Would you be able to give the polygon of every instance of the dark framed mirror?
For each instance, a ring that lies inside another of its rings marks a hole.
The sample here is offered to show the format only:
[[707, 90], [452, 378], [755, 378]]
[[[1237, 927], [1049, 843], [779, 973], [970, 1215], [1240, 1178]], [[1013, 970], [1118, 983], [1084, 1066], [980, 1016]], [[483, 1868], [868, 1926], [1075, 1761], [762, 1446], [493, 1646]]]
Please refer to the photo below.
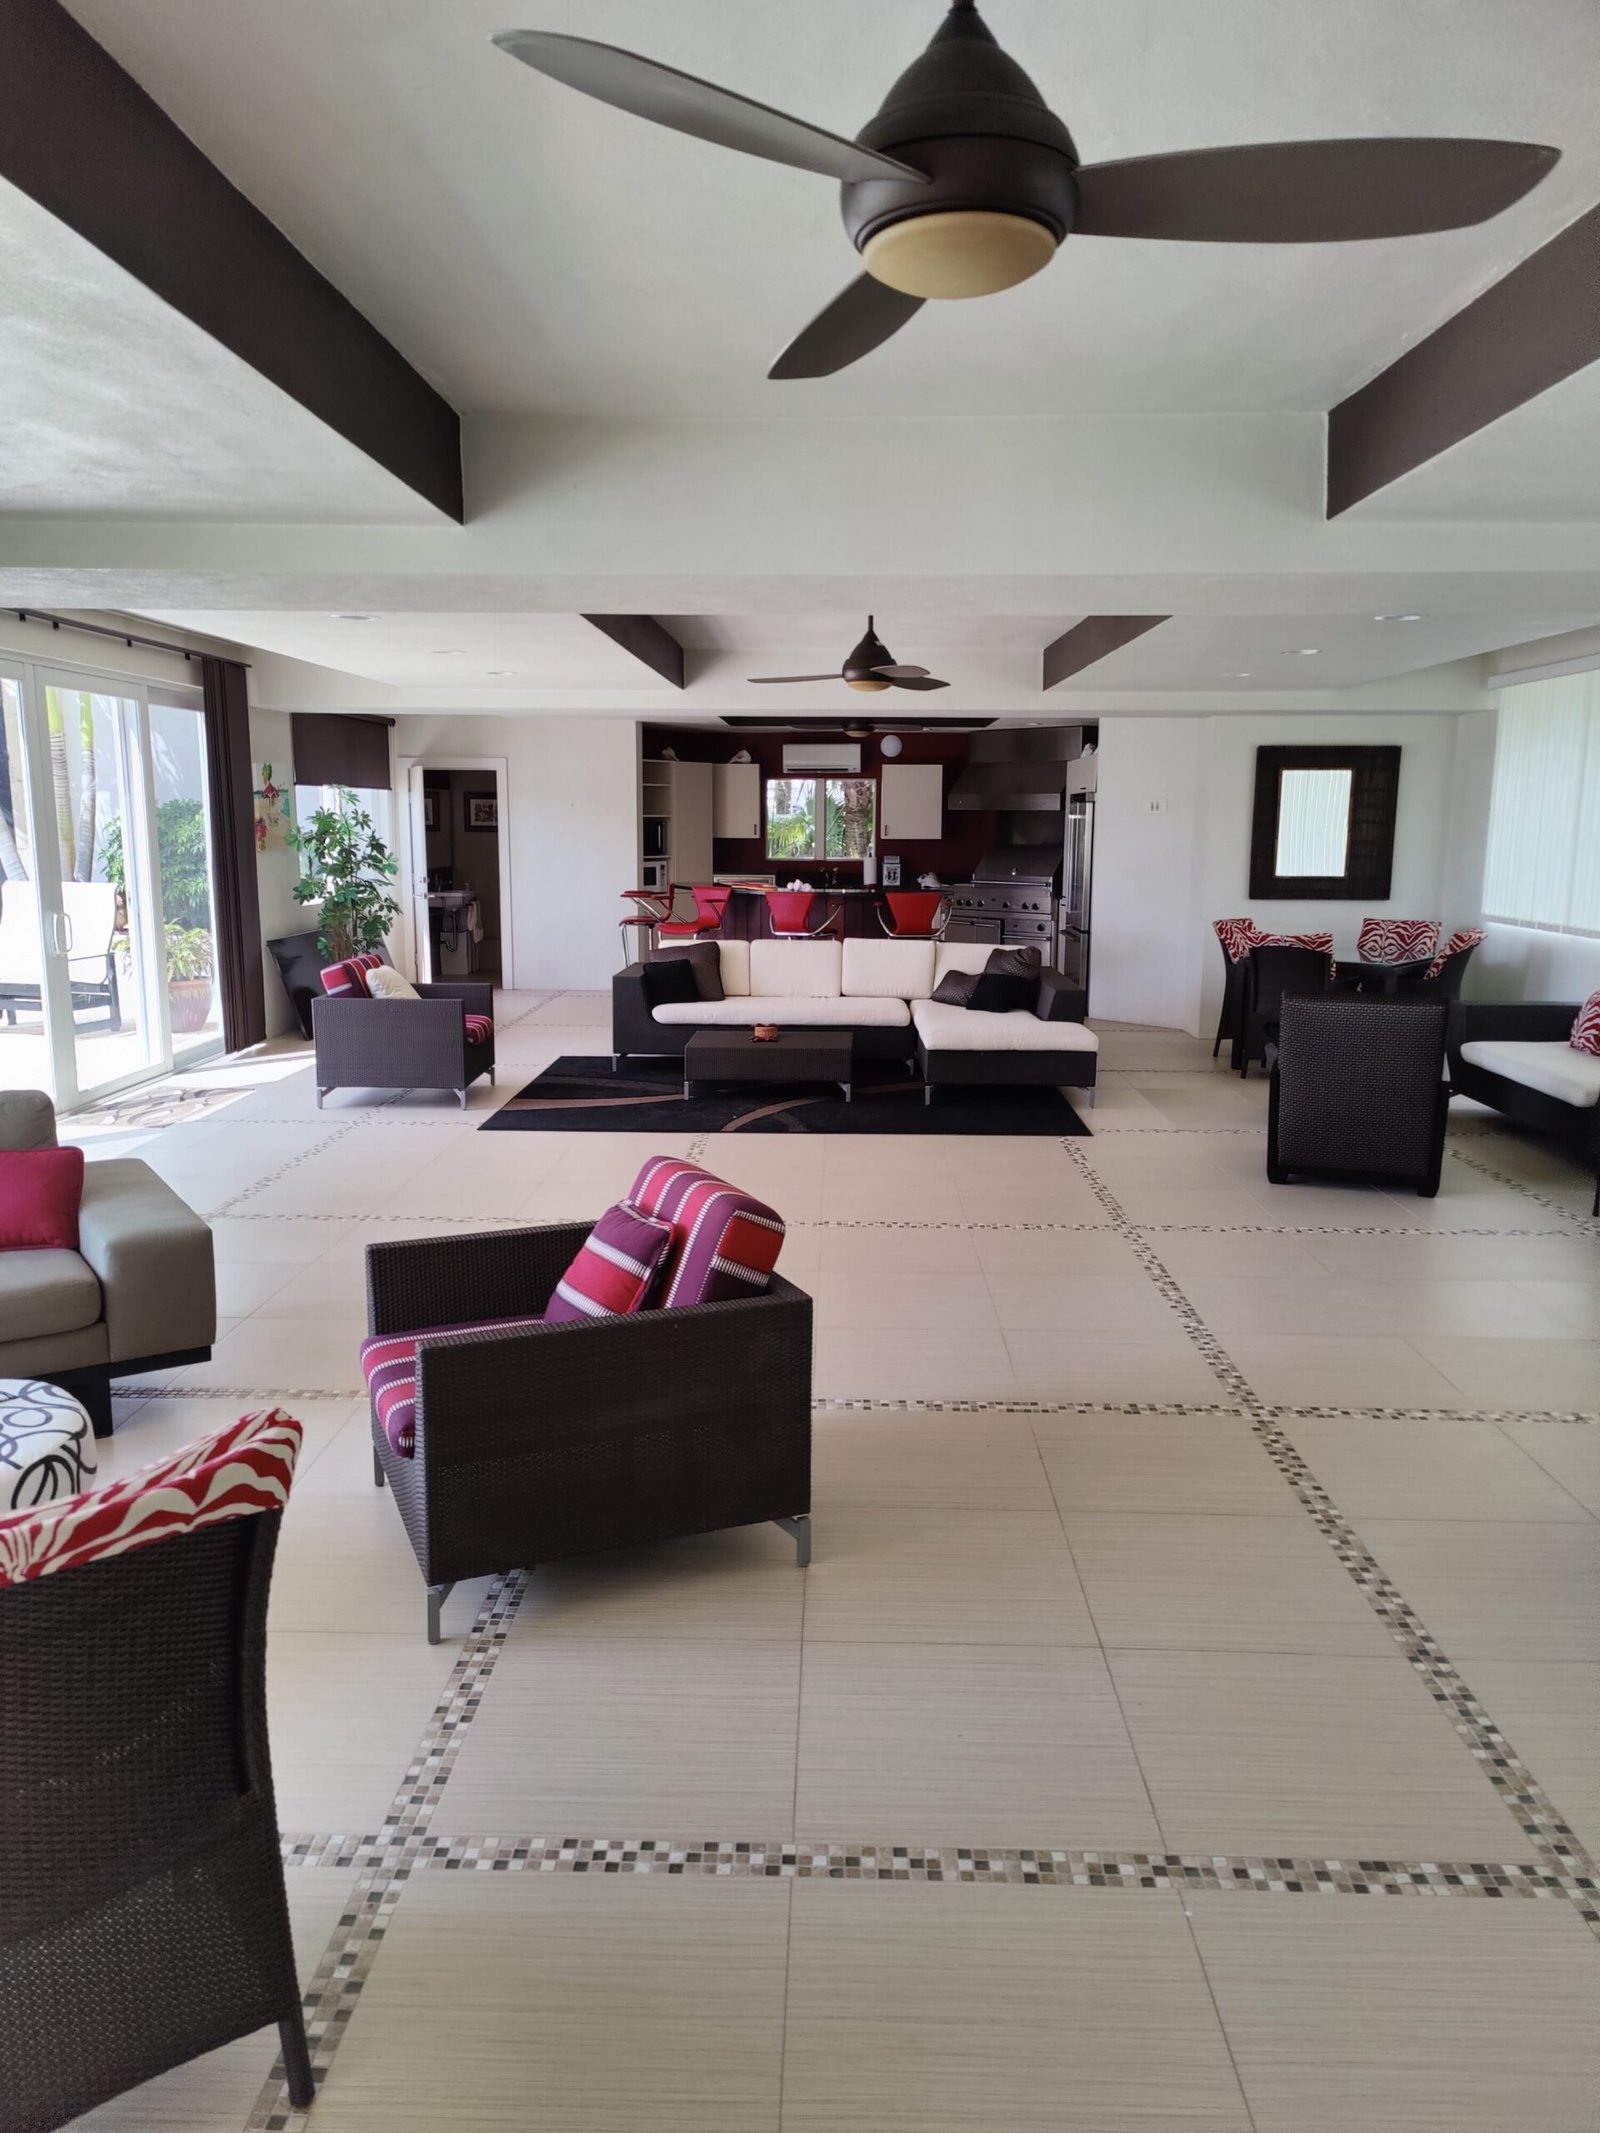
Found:
[[1249, 885], [1252, 899], [1383, 900], [1390, 895], [1401, 751], [1399, 746], [1276, 745], [1257, 748]]

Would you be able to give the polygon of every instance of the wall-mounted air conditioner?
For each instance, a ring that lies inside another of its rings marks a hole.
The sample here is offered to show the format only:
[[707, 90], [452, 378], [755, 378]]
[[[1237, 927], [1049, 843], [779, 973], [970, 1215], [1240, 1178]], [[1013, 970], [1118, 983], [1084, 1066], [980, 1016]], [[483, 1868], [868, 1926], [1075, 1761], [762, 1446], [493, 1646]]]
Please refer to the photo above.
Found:
[[861, 767], [861, 745], [857, 742], [839, 740], [805, 743], [785, 743], [782, 750], [783, 767], [786, 774], [806, 775], [823, 772], [839, 772], [859, 775]]

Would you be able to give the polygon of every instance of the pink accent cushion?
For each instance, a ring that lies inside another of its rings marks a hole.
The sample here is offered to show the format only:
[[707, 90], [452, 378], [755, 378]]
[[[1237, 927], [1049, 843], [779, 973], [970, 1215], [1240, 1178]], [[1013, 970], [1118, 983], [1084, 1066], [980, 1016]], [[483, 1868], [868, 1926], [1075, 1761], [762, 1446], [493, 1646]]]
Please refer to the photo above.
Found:
[[465, 1025], [467, 1040], [471, 1043], [480, 1043], [489, 1041], [493, 1037], [494, 1025], [491, 1017], [468, 1013], [465, 1017]]
[[1385, 964], [1402, 964], [1433, 957], [1437, 952], [1441, 928], [1437, 921], [1383, 917], [1364, 918], [1358, 933], [1357, 953], [1360, 960]]
[[681, 1308], [764, 1293], [782, 1247], [786, 1225], [773, 1209], [750, 1194], [679, 1158], [657, 1158], [645, 1164], [628, 1196], [633, 1207], [671, 1222], [673, 1242], [659, 1300], [664, 1308]]
[[1456, 956], [1478, 947], [1487, 937], [1486, 928], [1465, 928], [1452, 933], [1424, 975], [1427, 981], [1435, 980], [1440, 976], [1447, 962]]
[[1257, 934], [1251, 946], [1276, 946], [1311, 949], [1333, 954], [1333, 937], [1331, 932], [1305, 932], [1307, 933]]
[[364, 973], [382, 962], [382, 956], [374, 952], [365, 952], [345, 961], [330, 966], [321, 973], [321, 981], [325, 995], [332, 997], [371, 997]]
[[673, 1242], [672, 1223], [647, 1215], [626, 1203], [618, 1203], [603, 1213], [554, 1290], [545, 1314], [547, 1322], [559, 1323], [632, 1314], [646, 1307]]
[[0, 1151], [0, 1251], [35, 1249], [79, 1249], [79, 1215], [84, 1179], [85, 1153], [77, 1145], [36, 1149]]
[[110, 1557], [204, 1526], [285, 1506], [302, 1434], [300, 1424], [280, 1409], [245, 1416], [226, 1429], [105, 1488], [63, 1499], [43, 1512], [27, 1511], [0, 1518], [0, 1588]]
[[1593, 1056], [1600, 1056], [1600, 990], [1589, 996], [1580, 1009], [1568, 1042], [1574, 1050]]
[[448, 1335], [528, 1330], [542, 1323], [537, 1315], [482, 1322], [470, 1322], [367, 1337], [360, 1345], [360, 1364], [374, 1410], [392, 1450], [400, 1457], [414, 1457], [418, 1350], [425, 1340]]

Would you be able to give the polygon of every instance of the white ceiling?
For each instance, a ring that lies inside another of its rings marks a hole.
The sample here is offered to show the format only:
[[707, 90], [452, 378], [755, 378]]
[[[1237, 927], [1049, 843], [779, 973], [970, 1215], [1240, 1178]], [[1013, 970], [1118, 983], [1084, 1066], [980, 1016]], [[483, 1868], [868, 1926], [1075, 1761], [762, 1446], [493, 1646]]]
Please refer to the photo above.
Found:
[[855, 131], [940, 20], [938, 0], [809, 0], [802, 7], [724, 0], [396, 0], [68, 0], [74, 12], [241, 187], [462, 409], [669, 418], [842, 414], [1319, 409], [1337, 400], [1600, 196], [1600, 11], [1591, 0], [1205, 0], [992, 0], [987, 19], [1071, 125], [1085, 161], [1213, 143], [1335, 134], [1469, 132], [1547, 140], [1565, 151], [1562, 166], [1529, 198], [1486, 228], [1382, 245], [1235, 249], [1072, 240], [1045, 275], [989, 302], [932, 306], [890, 345], [840, 378], [777, 388], [763, 379], [769, 358], [855, 271], [830, 183], [666, 133], [547, 82], [489, 47], [490, 32], [525, 20], [637, 48], [846, 133]]
[[20, 192], [0, 180], [0, 514], [55, 513], [70, 510], [145, 518], [249, 516], [257, 519], [438, 523], [440, 514]]

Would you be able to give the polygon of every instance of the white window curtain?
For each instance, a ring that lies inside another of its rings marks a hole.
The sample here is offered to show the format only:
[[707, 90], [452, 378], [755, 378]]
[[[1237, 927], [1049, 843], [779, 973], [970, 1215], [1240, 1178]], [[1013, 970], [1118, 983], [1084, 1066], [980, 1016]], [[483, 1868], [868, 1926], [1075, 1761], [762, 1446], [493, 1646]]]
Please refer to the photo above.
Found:
[[1497, 921], [1581, 934], [1600, 934], [1600, 673], [1592, 672], [1520, 685], [1502, 692], [1498, 720], [1484, 891], [1485, 915]]

